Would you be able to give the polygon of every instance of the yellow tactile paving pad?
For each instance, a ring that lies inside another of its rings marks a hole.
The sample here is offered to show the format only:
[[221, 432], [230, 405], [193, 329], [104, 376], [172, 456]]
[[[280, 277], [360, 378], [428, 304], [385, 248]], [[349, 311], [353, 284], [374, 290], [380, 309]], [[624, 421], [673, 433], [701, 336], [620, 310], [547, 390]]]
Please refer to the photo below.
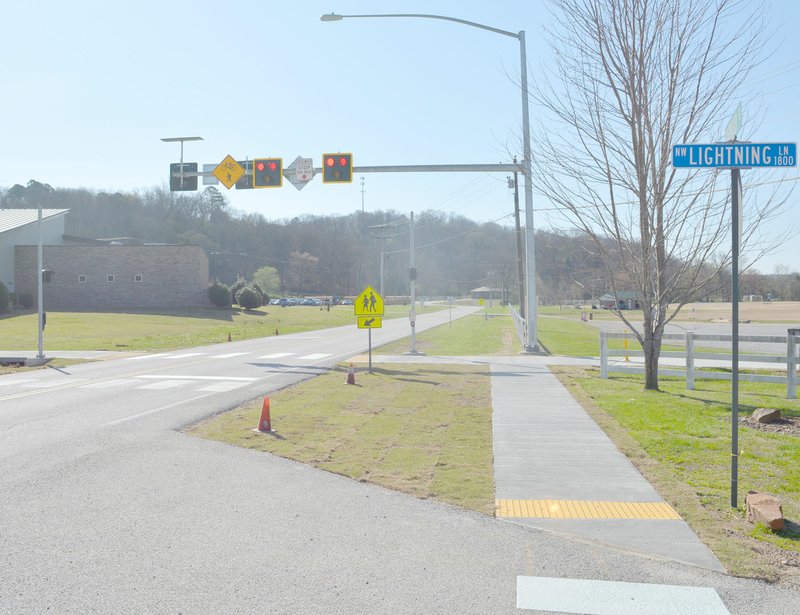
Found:
[[497, 499], [495, 511], [497, 517], [524, 518], [590, 519], [638, 519], [677, 520], [682, 519], [669, 504], [662, 502], [617, 502], [595, 501], [557, 500], [527, 500]]

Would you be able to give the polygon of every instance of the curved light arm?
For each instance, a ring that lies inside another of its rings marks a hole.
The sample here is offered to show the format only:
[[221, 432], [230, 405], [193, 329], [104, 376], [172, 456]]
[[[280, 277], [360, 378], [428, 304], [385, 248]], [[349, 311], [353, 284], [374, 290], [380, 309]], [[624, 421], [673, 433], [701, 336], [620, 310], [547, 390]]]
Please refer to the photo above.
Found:
[[339, 21], [345, 18], [368, 18], [372, 17], [381, 18], [391, 17], [424, 18], [438, 19], [442, 20], [455, 22], [519, 39], [519, 34], [461, 19], [444, 16], [428, 14], [382, 14], [360, 15], [342, 15], [331, 13], [320, 16], [321, 21]]

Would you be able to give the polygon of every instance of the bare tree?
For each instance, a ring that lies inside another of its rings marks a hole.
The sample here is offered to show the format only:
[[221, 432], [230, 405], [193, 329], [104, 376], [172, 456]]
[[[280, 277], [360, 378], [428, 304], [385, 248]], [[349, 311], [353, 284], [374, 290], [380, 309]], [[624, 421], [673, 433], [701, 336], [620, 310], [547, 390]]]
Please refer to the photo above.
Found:
[[[761, 40], [763, 10], [738, 0], [552, 0], [557, 26], [549, 33], [557, 61], [557, 79], [540, 79], [533, 96], [556, 121], [559, 130], [540, 130], [537, 150], [552, 153], [534, 161], [537, 185], [569, 221], [591, 237], [604, 263], [611, 291], [636, 291], [644, 320], [640, 330], [622, 310], [614, 311], [636, 334], [644, 350], [646, 373], [645, 388], [658, 390], [658, 361], [664, 327], [699, 290], [716, 279], [730, 263], [730, 213], [726, 174], [712, 171], [675, 170], [671, 166], [671, 147], [675, 144], [718, 140], [748, 74], [763, 56]], [[750, 208], [744, 239], [754, 245], [759, 222], [775, 214], [780, 205], [775, 199]]]

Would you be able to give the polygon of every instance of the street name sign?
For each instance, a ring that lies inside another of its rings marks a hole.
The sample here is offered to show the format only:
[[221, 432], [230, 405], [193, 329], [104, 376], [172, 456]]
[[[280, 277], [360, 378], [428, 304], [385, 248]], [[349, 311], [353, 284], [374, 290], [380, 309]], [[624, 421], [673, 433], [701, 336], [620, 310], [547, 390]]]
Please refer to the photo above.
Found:
[[797, 143], [752, 143], [724, 142], [711, 144], [678, 144], [673, 146], [672, 163], [674, 168], [740, 168], [769, 167], [793, 167], [797, 165]]
[[245, 168], [240, 165], [231, 155], [227, 155], [219, 165], [214, 169], [213, 174], [219, 181], [229, 189], [246, 173]]
[[354, 303], [354, 314], [357, 316], [381, 316], [384, 312], [384, 303], [383, 299], [371, 286], [367, 286], [357, 298]]
[[382, 316], [357, 316], [357, 324], [358, 328], [363, 329], [382, 328]]

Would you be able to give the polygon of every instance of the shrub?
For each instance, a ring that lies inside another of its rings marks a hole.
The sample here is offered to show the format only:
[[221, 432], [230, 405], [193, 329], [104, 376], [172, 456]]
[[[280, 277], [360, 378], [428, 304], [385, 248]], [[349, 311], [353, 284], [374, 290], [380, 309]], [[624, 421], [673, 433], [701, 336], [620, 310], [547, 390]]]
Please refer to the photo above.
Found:
[[270, 299], [269, 295], [255, 282], [252, 282], [251, 285], [260, 295], [260, 305], [267, 305]]
[[231, 306], [230, 295], [230, 290], [226, 285], [216, 282], [209, 286], [208, 293], [209, 299], [216, 307], [227, 308]]
[[236, 298], [237, 304], [247, 310], [254, 309], [260, 305], [261, 305], [261, 294], [251, 285], [247, 285], [237, 292]]
[[19, 298], [19, 302], [22, 307], [28, 309], [32, 308], [34, 304], [34, 299], [32, 294], [27, 292], [23, 292], [25, 293], [20, 293]]
[[230, 303], [237, 303], [237, 296], [240, 290], [247, 285], [247, 281], [243, 278], [240, 275], [230, 288]]
[[6, 286], [0, 281], [0, 312], [5, 312], [9, 310], [11, 298], [10, 294]]

